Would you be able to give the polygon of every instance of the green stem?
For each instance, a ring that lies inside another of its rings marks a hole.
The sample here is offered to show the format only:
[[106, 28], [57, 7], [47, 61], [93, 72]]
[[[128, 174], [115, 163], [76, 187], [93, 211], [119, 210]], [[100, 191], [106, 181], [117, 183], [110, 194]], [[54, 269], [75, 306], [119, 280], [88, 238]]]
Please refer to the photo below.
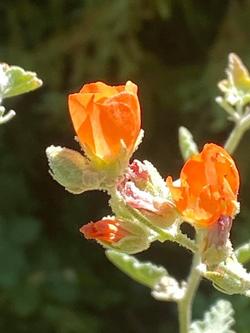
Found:
[[180, 333], [189, 333], [192, 317], [192, 306], [195, 294], [198, 288], [199, 284], [201, 280], [201, 274], [199, 270], [198, 269], [198, 265], [200, 264], [201, 260], [199, 251], [197, 251], [194, 255], [191, 269], [190, 274], [188, 278], [185, 294], [183, 298], [178, 302], [179, 322], [180, 329]]
[[231, 105], [227, 103], [225, 99], [220, 96], [218, 96], [215, 100], [229, 115], [232, 120], [234, 121], [238, 121], [240, 118], [240, 116]]
[[183, 234], [179, 231], [174, 235], [167, 231], [156, 226], [148, 219], [144, 216], [138, 211], [128, 206], [126, 206], [127, 211], [134, 217], [141, 222], [141, 223], [146, 225], [157, 233], [158, 233], [159, 237], [158, 239], [162, 242], [166, 241], [167, 240], [179, 243], [182, 246], [188, 249], [193, 252], [196, 252], [197, 250], [195, 243], [192, 239], [188, 238], [185, 234]]
[[187, 236], [187, 235], [180, 232], [179, 232], [173, 237], [174, 238], [169, 240], [171, 240], [190, 250], [191, 252], [195, 253], [197, 251], [197, 247], [194, 241]]
[[234, 128], [225, 144], [225, 148], [229, 153], [233, 153], [238, 145], [240, 141], [246, 130], [248, 130], [250, 126], [250, 114], [248, 114], [244, 116], [238, 121], [237, 121]]
[[140, 211], [129, 206], [118, 196], [114, 188], [108, 188], [107, 191], [111, 197], [110, 204], [114, 213], [118, 216], [128, 216], [136, 219], [140, 222], [156, 232], [158, 240], [162, 242], [169, 240], [170, 241], [176, 242], [180, 245], [188, 249], [192, 252], [196, 252], [197, 248], [195, 242], [180, 231], [171, 231], [165, 230], [155, 225], [150, 219], [143, 215]]

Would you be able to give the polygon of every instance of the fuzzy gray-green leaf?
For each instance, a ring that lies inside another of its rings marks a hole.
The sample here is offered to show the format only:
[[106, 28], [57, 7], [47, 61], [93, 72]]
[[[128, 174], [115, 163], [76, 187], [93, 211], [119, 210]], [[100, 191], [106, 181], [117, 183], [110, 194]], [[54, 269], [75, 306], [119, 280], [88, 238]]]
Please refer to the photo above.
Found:
[[36, 73], [28, 71], [26, 71], [20, 67], [16, 66], [10, 66], [4, 63], [0, 64], [0, 100], [5, 98], [14, 96], [29, 92], [38, 88], [42, 85], [42, 81], [38, 78]]
[[193, 155], [198, 153], [198, 148], [196, 143], [195, 142], [191, 133], [188, 129], [184, 127], [180, 127], [179, 130], [179, 145], [182, 156], [184, 160], [185, 161]]
[[230, 302], [225, 300], [220, 300], [215, 303], [210, 309], [210, 310], [205, 313], [203, 320], [193, 322], [190, 329], [190, 333], [236, 333], [231, 329], [235, 322], [233, 317], [234, 311]]
[[134, 257], [130, 255], [116, 251], [112, 250], [107, 250], [106, 253], [107, 258], [118, 268], [123, 272], [136, 281], [151, 288], [153, 288], [159, 281], [162, 277], [168, 275], [168, 274], [164, 267], [160, 266], [153, 265], [152, 263], [148, 262], [145, 263], [141, 262]]

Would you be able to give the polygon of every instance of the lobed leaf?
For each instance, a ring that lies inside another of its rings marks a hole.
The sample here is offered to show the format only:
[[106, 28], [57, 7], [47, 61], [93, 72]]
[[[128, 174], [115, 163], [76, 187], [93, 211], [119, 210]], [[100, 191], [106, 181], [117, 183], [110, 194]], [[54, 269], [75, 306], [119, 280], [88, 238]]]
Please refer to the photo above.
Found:
[[210, 309], [210, 310], [205, 313], [203, 320], [193, 322], [190, 329], [190, 333], [236, 333], [231, 328], [235, 322], [233, 317], [234, 311], [230, 302], [225, 300], [220, 300], [215, 303]]
[[34, 90], [38, 88], [42, 85], [42, 81], [38, 78], [35, 72], [26, 71], [20, 67], [16, 66], [9, 66], [8, 64], [2, 63], [0, 66], [0, 99], [1, 99], [18, 95]]

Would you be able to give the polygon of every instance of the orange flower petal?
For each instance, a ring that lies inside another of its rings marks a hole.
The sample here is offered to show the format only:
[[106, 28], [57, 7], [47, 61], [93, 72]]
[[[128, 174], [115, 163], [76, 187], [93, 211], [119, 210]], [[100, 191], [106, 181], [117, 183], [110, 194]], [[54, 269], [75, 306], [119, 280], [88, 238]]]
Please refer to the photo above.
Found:
[[206, 227], [216, 223], [221, 216], [226, 216], [233, 217], [236, 212], [236, 204], [239, 185], [239, 174], [234, 162], [230, 155], [221, 147], [211, 143], [205, 145], [201, 153], [190, 158], [183, 167], [180, 176], [180, 186], [174, 186], [171, 177], [168, 177], [166, 181], [178, 210], [185, 220], [196, 225]]
[[126, 145], [129, 156], [133, 151], [134, 146], [140, 131], [141, 122], [140, 115], [140, 107], [137, 95], [137, 86], [129, 81], [124, 85], [114, 87], [106, 85], [105, 83], [99, 82], [84, 85], [79, 93], [69, 95], [69, 109], [74, 128], [81, 143], [85, 147], [94, 155], [106, 161], [111, 161], [117, 158], [120, 152], [122, 142]]
[[98, 107], [100, 110], [100, 121], [104, 137], [108, 146], [110, 147], [111, 153], [113, 155], [119, 154], [121, 139], [125, 143], [128, 150], [131, 151], [138, 136], [140, 129], [140, 110], [138, 102], [136, 96], [126, 93], [120, 93], [120, 94], [108, 100], [106, 104], [98, 105]]
[[83, 233], [86, 239], [93, 239], [109, 243], [111, 244], [117, 242], [129, 234], [121, 227], [119, 221], [111, 219], [106, 218], [96, 222], [91, 222], [85, 225], [80, 228], [80, 232]]

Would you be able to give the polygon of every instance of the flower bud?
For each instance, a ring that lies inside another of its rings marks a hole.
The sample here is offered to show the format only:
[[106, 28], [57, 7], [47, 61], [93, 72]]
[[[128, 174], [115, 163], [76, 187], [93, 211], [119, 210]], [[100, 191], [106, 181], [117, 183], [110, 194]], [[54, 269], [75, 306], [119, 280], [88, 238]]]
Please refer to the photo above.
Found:
[[101, 174], [95, 171], [90, 164], [90, 162], [82, 155], [76, 151], [58, 146], [51, 146], [46, 149], [46, 152], [51, 170], [50, 173], [55, 180], [71, 193], [78, 194], [88, 190], [92, 190], [100, 188], [101, 180]]
[[229, 241], [230, 232], [232, 225], [232, 218], [229, 216], [221, 216], [216, 223], [211, 226], [203, 231], [203, 239], [201, 243], [201, 247], [202, 261], [210, 267], [218, 264], [223, 261], [227, 258], [232, 254], [232, 246], [230, 240]]
[[85, 225], [80, 228], [80, 232], [88, 239], [94, 239], [102, 245], [107, 248], [112, 248], [130, 254], [137, 253], [147, 249], [150, 244], [150, 239], [148, 231], [146, 227], [141, 226], [138, 222], [134, 221], [127, 221], [119, 219], [112, 217], [106, 217], [96, 222], [91, 222]]
[[242, 265], [238, 262], [234, 256], [219, 264], [215, 269], [211, 270], [204, 270], [203, 276], [212, 281], [214, 287], [220, 291], [230, 295], [237, 294], [241, 294], [250, 297], [250, 275]]
[[[121, 178], [117, 184], [117, 190], [122, 197], [126, 205], [138, 210], [152, 222], [156, 226], [163, 228], [168, 227], [176, 221], [178, 214], [172, 202], [167, 197], [166, 185], [162, 182], [156, 181], [160, 176], [156, 177], [155, 173], [157, 172], [150, 163], [142, 162], [135, 160], [129, 166], [126, 173], [123, 178]], [[151, 171], [153, 175], [152, 177]]]

